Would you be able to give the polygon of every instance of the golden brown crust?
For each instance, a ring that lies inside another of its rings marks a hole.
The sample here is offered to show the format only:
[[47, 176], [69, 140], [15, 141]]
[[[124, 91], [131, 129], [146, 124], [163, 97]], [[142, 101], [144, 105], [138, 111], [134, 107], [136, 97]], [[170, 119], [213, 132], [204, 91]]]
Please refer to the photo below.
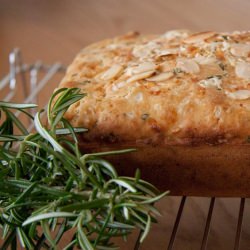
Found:
[[142, 143], [156, 145], [231, 144], [245, 144], [250, 133], [250, 32], [223, 33], [207, 32], [192, 34], [188, 31], [171, 31], [161, 36], [144, 36], [137, 33], [131, 33], [124, 36], [106, 40], [92, 45], [82, 50], [69, 67], [59, 87], [79, 87], [87, 96], [70, 108], [66, 115], [67, 119], [74, 125], [87, 127], [90, 131], [85, 136], [85, 140], [92, 141], [121, 142]]

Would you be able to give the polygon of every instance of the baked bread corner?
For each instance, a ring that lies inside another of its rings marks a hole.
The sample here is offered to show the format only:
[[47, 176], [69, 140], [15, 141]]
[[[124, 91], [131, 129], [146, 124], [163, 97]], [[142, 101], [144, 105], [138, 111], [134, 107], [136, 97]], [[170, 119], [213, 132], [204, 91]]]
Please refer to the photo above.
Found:
[[138, 148], [138, 152], [131, 154], [118, 156], [110, 158], [116, 165], [120, 173], [132, 175], [138, 167], [142, 172], [142, 176], [162, 189], [170, 189], [172, 194], [183, 195], [214, 196], [236, 196], [249, 197], [250, 159], [249, 147], [250, 123], [250, 32], [234, 32], [230, 33], [213, 31], [194, 33], [184, 30], [174, 30], [161, 35], [141, 35], [136, 32], [96, 43], [85, 48], [78, 54], [68, 70], [59, 87], [76, 87], [88, 95], [70, 107], [65, 116], [74, 126], [88, 128], [89, 132], [81, 135], [82, 142], [81, 147], [86, 152], [120, 149], [130, 147]]

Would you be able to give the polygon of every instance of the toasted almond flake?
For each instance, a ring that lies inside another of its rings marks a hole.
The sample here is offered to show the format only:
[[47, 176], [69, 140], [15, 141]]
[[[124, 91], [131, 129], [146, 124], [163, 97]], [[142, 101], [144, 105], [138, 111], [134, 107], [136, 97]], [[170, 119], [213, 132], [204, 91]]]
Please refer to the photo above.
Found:
[[156, 50], [161, 48], [161, 46], [155, 41], [149, 41], [148, 43], [141, 45], [139, 45], [135, 46], [132, 52], [132, 54], [140, 59], [149, 58], [153, 56], [153, 52]]
[[231, 47], [230, 52], [235, 56], [243, 57], [247, 57], [249, 55], [250, 51], [250, 44], [240, 44], [240, 43], [238, 44], [234, 43], [236, 44], [231, 44], [230, 47]]
[[127, 84], [125, 83], [127, 82], [124, 81], [120, 82], [116, 84], [118, 88], [121, 88]]
[[160, 47], [159, 42], [158, 44], [157, 40], [154, 40], [150, 41], [144, 46], [150, 50], [153, 50], [161, 48]]
[[183, 41], [188, 44], [193, 43], [197, 43], [202, 42], [207, 39], [215, 35], [216, 33], [217, 32], [208, 31], [206, 32], [202, 32], [193, 34], [185, 39]]
[[250, 90], [237, 90], [239, 91], [231, 92], [226, 92], [227, 96], [233, 99], [239, 100], [243, 100], [248, 99], [250, 98]]
[[154, 92], [159, 92], [161, 90], [159, 86], [154, 86], [149, 89]]
[[231, 33], [234, 35], [240, 35], [245, 34], [250, 32], [249, 30], [240, 30], [242, 31], [237, 30]]
[[181, 58], [177, 60], [177, 63], [176, 67], [181, 69], [183, 71], [187, 73], [190, 73], [195, 74], [200, 72], [200, 68], [198, 64], [193, 60], [191, 59]]
[[214, 63], [215, 64], [209, 64], [201, 65], [201, 70], [199, 74], [200, 79], [205, 79], [212, 76], [217, 75], [217, 76], [222, 75], [225, 73], [222, 69], [218, 64]]
[[176, 64], [175, 66], [175, 61], [166, 61], [164, 62], [159, 65], [159, 69], [163, 72], [166, 72], [171, 71], [175, 68]]
[[128, 79], [127, 78], [127, 83], [128, 83], [144, 79], [151, 76], [155, 71], [149, 71], [145, 72], [142, 73], [138, 74], [137, 74], [133, 76]]
[[138, 74], [149, 71], [155, 70], [157, 66], [152, 62], [145, 62], [141, 64], [140, 64], [136, 67], [132, 69], [132, 73], [137, 74]]
[[123, 67], [119, 65], [114, 65], [105, 72], [101, 75], [101, 79], [104, 80], [109, 80], [113, 79], [120, 74], [123, 69]]
[[232, 56], [228, 55], [227, 58], [228, 61], [231, 66], [235, 67], [237, 60], [238, 59], [234, 56]]
[[122, 39], [129, 39], [134, 38], [139, 36], [141, 34], [137, 31], [131, 31], [126, 34], [120, 37]]
[[137, 57], [138, 58], [145, 58], [150, 56], [151, 52], [152, 51], [150, 51], [142, 45], [137, 45], [139, 46], [135, 46], [132, 52], [133, 56]]
[[122, 48], [122, 45], [120, 44], [112, 44], [114, 43], [107, 45], [107, 49], [113, 50], [117, 49]]
[[127, 69], [126, 67], [125, 74], [125, 75], [130, 76], [134, 75], [133, 74], [133, 68], [132, 67], [128, 67]]
[[163, 35], [164, 38], [172, 40], [171, 39], [179, 38], [183, 38], [187, 37], [190, 33], [190, 31], [186, 30], [170, 30], [172, 31], [168, 31], [164, 34]]
[[115, 83], [113, 86], [112, 84], [112, 91], [114, 92], [118, 90], [117, 86], [116, 85]]
[[217, 77], [213, 77], [208, 79], [202, 80], [198, 83], [201, 87], [205, 88], [210, 87], [216, 87], [218, 89], [222, 89], [221, 85], [222, 83], [221, 79]]
[[214, 64], [217, 60], [215, 56], [207, 56], [207, 57], [199, 55], [196, 55], [196, 58], [195, 56], [194, 60], [201, 65], [208, 64]]
[[164, 56], [170, 55], [174, 55], [179, 53], [179, 48], [170, 48], [162, 50], [157, 50], [156, 53], [159, 57]]
[[159, 74], [146, 79], [148, 81], [158, 82], [170, 79], [174, 75], [173, 72], [169, 71], [171, 72], [164, 72]]
[[126, 85], [127, 82], [123, 81], [124, 82], [120, 82], [112, 85], [112, 90], [115, 91], [116, 91]]
[[235, 72], [238, 77], [242, 78], [247, 80], [250, 79], [250, 63], [246, 62], [237, 62], [235, 68]]

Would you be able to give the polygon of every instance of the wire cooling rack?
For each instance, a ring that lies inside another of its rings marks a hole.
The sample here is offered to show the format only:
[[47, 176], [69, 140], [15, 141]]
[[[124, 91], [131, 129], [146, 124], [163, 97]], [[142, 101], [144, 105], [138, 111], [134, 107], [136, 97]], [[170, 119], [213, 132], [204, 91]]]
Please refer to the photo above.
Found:
[[[5, 101], [19, 101], [25, 103], [38, 103], [41, 108], [45, 107], [51, 93], [51, 89], [54, 89], [65, 72], [65, 68], [62, 64], [58, 63], [47, 65], [38, 60], [32, 64], [27, 64], [23, 63], [21, 54], [18, 49], [14, 49], [9, 56], [9, 72], [0, 82], [0, 98]], [[214, 209], [216, 202], [221, 202], [219, 198], [212, 197], [205, 199], [209, 199], [208, 206], [205, 212], [202, 229], [201, 233], [202, 237], [194, 237], [199, 244], [195, 244], [196, 248], [186, 243], [189, 241], [186, 234], [185, 242], [181, 243], [180, 237], [178, 237], [180, 226], [184, 219], [183, 215], [188, 208], [188, 200], [194, 201], [194, 199], [198, 199], [200, 198], [186, 197], [167, 198], [178, 204], [175, 208], [173, 213], [175, 217], [171, 226], [171, 230], [166, 230], [166, 238], [169, 240], [163, 244], [158, 244], [154, 243], [155, 248], [147, 242], [141, 246], [139, 242], [139, 236], [135, 241], [134, 249], [160, 250], [165, 249], [170, 250], [175, 249], [179, 250], [194, 249], [199, 249], [203, 250], [207, 249], [228, 249], [227, 244], [223, 247], [224, 243], [212, 245], [208, 244], [211, 237], [211, 226], [212, 220], [215, 215]], [[234, 210], [236, 219], [235, 224], [234, 239], [229, 235], [228, 240], [232, 242], [231, 249], [237, 250], [240, 249], [250, 249], [250, 235], [246, 233], [244, 234], [245, 243], [240, 245], [241, 241], [243, 220], [245, 217], [249, 217], [250, 211], [249, 209], [245, 209], [248, 199], [242, 198], [238, 198], [233, 202], [237, 204]], [[162, 239], [154, 236], [152, 240], [159, 241]], [[161, 236], [165, 234], [164, 227], [161, 230]], [[165, 207], [161, 205], [161, 210], [165, 210]], [[28, 130], [32, 130], [32, 125], [30, 125]], [[193, 210], [196, 208], [190, 208]], [[126, 246], [124, 249], [128, 249]]]

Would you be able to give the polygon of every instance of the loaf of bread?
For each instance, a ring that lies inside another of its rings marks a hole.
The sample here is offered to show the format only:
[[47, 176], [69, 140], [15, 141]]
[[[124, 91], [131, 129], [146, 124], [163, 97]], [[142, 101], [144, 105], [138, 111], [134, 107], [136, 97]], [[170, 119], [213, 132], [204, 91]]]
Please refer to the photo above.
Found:
[[89, 128], [88, 132], [81, 135], [82, 149], [86, 152], [100, 151], [127, 148], [137, 148], [137, 152], [108, 158], [118, 167], [118, 171], [122, 174], [134, 174], [136, 168], [140, 168], [144, 178], [152, 182], [161, 189], [169, 189], [172, 194], [183, 195], [214, 196], [250, 196], [250, 32], [238, 32], [228, 33], [208, 32], [194, 33], [184, 30], [168, 31], [162, 35], [141, 35], [135, 32], [122, 36], [102, 41], [89, 46], [81, 51], [70, 66], [59, 87], [77, 87], [87, 94], [82, 100], [71, 106], [65, 116], [74, 126]]

